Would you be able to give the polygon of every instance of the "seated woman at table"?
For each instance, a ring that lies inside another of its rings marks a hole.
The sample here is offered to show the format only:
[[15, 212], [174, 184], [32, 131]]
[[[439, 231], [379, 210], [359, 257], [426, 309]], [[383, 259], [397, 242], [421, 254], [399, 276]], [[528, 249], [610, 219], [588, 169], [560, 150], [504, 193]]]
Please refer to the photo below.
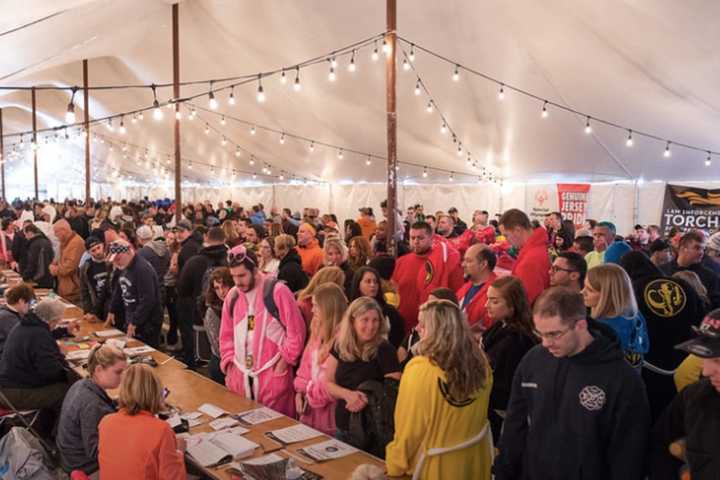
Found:
[[0, 406], [9, 409], [13, 407], [19, 410], [43, 409], [44, 416], [38, 428], [47, 433], [51, 431], [60, 412], [63, 400], [70, 385], [67, 374], [70, 369], [51, 331], [61, 320], [65, 312], [65, 304], [57, 299], [46, 298], [40, 301], [36, 306], [20, 319], [19, 324], [14, 327], [8, 336], [0, 364], [0, 388], [10, 404], [6, 406], [4, 399], [0, 399]]
[[98, 478], [98, 425], [103, 417], [116, 411], [115, 404], [105, 391], [118, 387], [127, 364], [126, 356], [119, 348], [108, 345], [94, 347], [90, 352], [87, 369], [89, 377], [76, 382], [69, 390], [63, 403], [56, 441], [60, 455], [61, 465], [66, 472], [81, 470], [93, 478]]
[[[401, 380], [395, 415], [395, 436], [386, 449], [387, 475], [397, 476], [418, 474], [422, 479], [467, 478], [482, 480], [491, 478], [491, 433], [487, 416], [492, 380], [492, 372], [458, 305], [448, 300], [431, 300], [420, 307], [418, 330], [421, 339], [417, 346], [418, 354], [407, 364]], [[430, 449], [445, 449], [454, 450], [436, 454], [429, 454]], [[469, 442], [465, 448], [451, 448]]]
[[327, 389], [338, 401], [336, 408], [336, 438], [342, 441], [350, 441], [350, 413], [362, 411], [368, 404], [367, 395], [357, 389], [359, 385], [368, 380], [383, 382], [384, 378], [400, 379], [401, 373], [395, 349], [385, 338], [388, 328], [383, 318], [382, 309], [374, 299], [367, 297], [360, 297], [351, 303], [341, 322], [337, 336], [326, 365], [326, 379]]
[[159, 379], [149, 365], [135, 364], [127, 368], [121, 382], [119, 396], [120, 411], [104, 416], [99, 425], [98, 461], [102, 480], [124, 480], [128, 479], [147, 480], [185, 480], [187, 475], [184, 461], [185, 439], [177, 438], [169, 424], [155, 416], [160, 411], [163, 404], [163, 388]]
[[225, 385], [225, 377], [220, 368], [220, 358], [219, 335], [221, 322], [223, 302], [228, 293], [234, 285], [233, 279], [227, 267], [214, 268], [210, 277], [207, 292], [205, 292], [205, 304], [206, 308], [203, 322], [209, 341], [211, 352], [211, 356], [208, 365], [208, 369], [210, 378], [221, 385]]
[[327, 392], [325, 371], [329, 360], [329, 351], [333, 344], [338, 326], [348, 305], [347, 300], [341, 287], [332, 283], [326, 283], [318, 287], [312, 297], [312, 309], [313, 315], [310, 328], [310, 338], [304, 351], [298, 371], [294, 380], [296, 409], [300, 417], [300, 421], [331, 436], [335, 436], [335, 415], [336, 399]]

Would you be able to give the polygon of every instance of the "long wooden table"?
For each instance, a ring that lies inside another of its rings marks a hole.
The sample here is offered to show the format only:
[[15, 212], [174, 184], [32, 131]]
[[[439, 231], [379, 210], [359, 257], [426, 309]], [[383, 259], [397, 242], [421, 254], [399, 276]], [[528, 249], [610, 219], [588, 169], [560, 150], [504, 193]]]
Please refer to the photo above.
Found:
[[[258, 403], [244, 398], [230, 391], [225, 387], [189, 369], [181, 362], [157, 350], [150, 354], [159, 365], [154, 370], [170, 393], [167, 399], [168, 403], [184, 412], [195, 412], [203, 403], [211, 403], [230, 413], [234, 414], [261, 407]], [[297, 420], [284, 416], [258, 425], [247, 427], [250, 431], [242, 436], [260, 445], [251, 458], [255, 458], [272, 452], [284, 457], [293, 456], [299, 466], [322, 476], [327, 479], [347, 479], [359, 464], [373, 464], [384, 469], [384, 461], [360, 451], [338, 459], [320, 463], [311, 461], [295, 452], [300, 448], [327, 440], [327, 436], [319, 437], [285, 447], [267, 438], [263, 433], [273, 430], [297, 424]], [[66, 318], [80, 320], [80, 330], [78, 337], [90, 337], [89, 340], [75, 342], [61, 341], [61, 348], [67, 352], [83, 347], [88, 347], [100, 340], [93, 333], [108, 328], [102, 323], [93, 323], [82, 320], [83, 310], [67, 302], [68, 306], [65, 313]], [[205, 475], [215, 479], [228, 480], [233, 478], [226, 465], [216, 468], [202, 468], [196, 465]], [[212, 419], [203, 414], [204, 423], [190, 429], [191, 434], [213, 431], [207, 423]], [[129, 339], [127, 347], [144, 345], [137, 340]], [[76, 366], [75, 371], [80, 375], [88, 374], [81, 368]], [[6, 279], [13, 278], [12, 274], [6, 271], [2, 271]], [[38, 296], [44, 296], [47, 291], [38, 291]], [[185, 456], [189, 461], [194, 463], [190, 456]], [[85, 344], [79, 346], [74, 343]]]

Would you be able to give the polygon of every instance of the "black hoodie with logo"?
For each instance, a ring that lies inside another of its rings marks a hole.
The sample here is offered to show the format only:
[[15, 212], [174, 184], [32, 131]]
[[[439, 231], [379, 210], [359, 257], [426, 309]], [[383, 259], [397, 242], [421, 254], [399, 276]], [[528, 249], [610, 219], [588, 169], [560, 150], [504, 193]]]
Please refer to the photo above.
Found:
[[640, 480], [644, 478], [644, 462], [650, 424], [650, 414], [644, 386], [640, 375], [628, 364], [614, 335], [606, 331], [607, 327], [593, 323], [590, 330], [594, 340], [585, 350], [571, 357], [555, 358], [541, 344], [531, 349], [521, 362], [516, 371], [499, 449], [501, 453], [495, 461], [494, 470], [496, 480]]

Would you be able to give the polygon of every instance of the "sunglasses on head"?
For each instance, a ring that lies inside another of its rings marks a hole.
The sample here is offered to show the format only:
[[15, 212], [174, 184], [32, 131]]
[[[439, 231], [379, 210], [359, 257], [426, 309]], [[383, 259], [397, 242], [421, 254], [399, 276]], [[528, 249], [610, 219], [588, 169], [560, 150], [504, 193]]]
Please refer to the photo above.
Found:
[[227, 256], [228, 264], [231, 266], [236, 266], [244, 262], [247, 259], [254, 267], [255, 263], [247, 254], [247, 251], [243, 249], [241, 252], [233, 253], [235, 252], [230, 251]]

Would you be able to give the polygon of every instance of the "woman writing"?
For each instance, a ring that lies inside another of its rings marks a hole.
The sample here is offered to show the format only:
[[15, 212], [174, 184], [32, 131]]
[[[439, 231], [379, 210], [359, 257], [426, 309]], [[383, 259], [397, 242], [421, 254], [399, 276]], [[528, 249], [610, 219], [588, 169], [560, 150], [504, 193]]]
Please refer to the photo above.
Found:
[[327, 391], [338, 400], [335, 412], [336, 429], [336, 438], [345, 441], [350, 440], [349, 430], [350, 416], [352, 412], [361, 412], [367, 405], [368, 399], [365, 393], [357, 390], [359, 385], [368, 380], [374, 380], [382, 382], [384, 378], [400, 379], [400, 367], [397, 360], [395, 349], [385, 338], [387, 327], [380, 307], [374, 299], [362, 296], [351, 303], [342, 320], [335, 343], [328, 358], [326, 369]]
[[347, 300], [342, 290], [337, 284], [327, 283], [318, 287], [312, 297], [312, 309], [313, 315], [310, 328], [310, 338], [305, 348], [297, 374], [294, 380], [296, 408], [300, 416], [300, 421], [331, 436], [335, 436], [335, 414], [336, 400], [328, 393], [326, 383], [326, 373], [330, 350], [334, 341], [336, 332], [348, 305]]
[[103, 417], [116, 411], [115, 404], [108, 395], [107, 391], [118, 387], [127, 364], [126, 355], [119, 349], [109, 345], [101, 345], [92, 349], [89, 356], [87, 369], [89, 377], [74, 383], [66, 395], [63, 402], [56, 440], [60, 455], [61, 465], [66, 472], [81, 470], [93, 479], [98, 479], [98, 426]]
[[494, 380], [490, 401], [489, 417], [495, 441], [499, 438], [503, 418], [510, 396], [514, 373], [523, 356], [538, 342], [533, 332], [532, 315], [522, 283], [517, 278], [508, 276], [497, 280], [488, 288], [486, 310], [493, 324], [482, 336], [482, 345], [492, 367]]
[[127, 479], [148, 480], [186, 480], [187, 475], [184, 461], [185, 439], [176, 438], [170, 424], [154, 416], [160, 411], [163, 404], [163, 386], [149, 365], [135, 364], [127, 368], [120, 385], [119, 400], [120, 411], [106, 416], [100, 421], [98, 458], [101, 475], [101, 480], [123, 480]]
[[402, 377], [399, 393], [395, 418], [395, 433], [393, 441], [386, 448], [387, 473], [392, 476], [413, 475], [424, 479], [467, 478], [489, 480], [493, 446], [487, 416], [492, 380], [492, 372], [459, 307], [449, 300], [430, 300], [420, 308], [418, 328], [421, 339], [417, 346], [418, 355], [409, 362]]

